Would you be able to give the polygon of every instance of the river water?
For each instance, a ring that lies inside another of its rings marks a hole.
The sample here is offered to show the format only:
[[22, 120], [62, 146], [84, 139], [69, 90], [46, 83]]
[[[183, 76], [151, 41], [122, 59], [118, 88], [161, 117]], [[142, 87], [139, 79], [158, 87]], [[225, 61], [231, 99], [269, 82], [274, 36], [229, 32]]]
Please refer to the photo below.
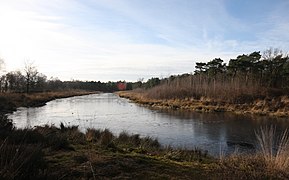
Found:
[[192, 149], [197, 147], [207, 151], [211, 154], [217, 156], [220, 154], [226, 154], [234, 152], [254, 152], [256, 143], [255, 131], [260, 129], [261, 126], [267, 126], [274, 125], [279, 133], [289, 126], [289, 119], [273, 118], [254, 116], [235, 115], [230, 113], [200, 113], [176, 110], [156, 110], [141, 106], [133, 103], [128, 100], [111, 93], [104, 93], [102, 94], [97, 94], [73, 97], [54, 100], [49, 102], [44, 107], [24, 108], [20, 108], [15, 112], [9, 116], [18, 128], [32, 127], [46, 124], [51, 125], [59, 126], [61, 122], [67, 125], [78, 125], [80, 130], [84, 132], [88, 128], [107, 128], [116, 134], [125, 131], [129, 133], [136, 133], [142, 136], [148, 136], [157, 138], [162, 145]]

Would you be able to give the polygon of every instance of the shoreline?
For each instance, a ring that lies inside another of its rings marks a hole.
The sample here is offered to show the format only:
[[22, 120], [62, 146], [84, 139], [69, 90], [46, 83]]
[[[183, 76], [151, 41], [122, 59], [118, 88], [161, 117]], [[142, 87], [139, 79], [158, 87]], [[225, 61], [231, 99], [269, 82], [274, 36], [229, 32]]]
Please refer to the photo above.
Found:
[[210, 99], [201, 98], [198, 100], [190, 98], [180, 99], [163, 99], [165, 100], [146, 98], [145, 93], [132, 91], [121, 91], [115, 93], [121, 97], [128, 99], [135, 103], [154, 108], [161, 109], [176, 109], [193, 111], [198, 112], [229, 112], [237, 114], [248, 114], [265, 116], [282, 117], [289, 117], [289, 97], [285, 96], [276, 98], [268, 99], [262, 99], [264, 100], [256, 99], [251, 103], [235, 104], [226, 102], [210, 100]]
[[0, 93], [0, 113], [5, 114], [13, 112], [17, 110], [17, 108], [22, 107], [40, 107], [46, 105], [47, 102], [57, 99], [66, 98], [72, 97], [99, 93], [98, 91], [91, 91], [73, 90], [70, 90], [66, 91], [48, 92], [32, 93], [28, 94], [24, 93]]
[[79, 131], [78, 126], [69, 126], [65, 127], [63, 124], [59, 127], [51, 126], [38, 126], [32, 129], [20, 130], [22, 129], [13, 128], [13, 124], [8, 119], [2, 118], [0, 121], [8, 126], [2, 126], [2, 133], [0, 133], [1, 151], [3, 161], [8, 162], [0, 165], [3, 169], [0, 173], [0, 177], [7, 179], [78, 179], [177, 179], [256, 179], [260, 177], [267, 179], [284, 179], [288, 178], [288, 172], [286, 168], [281, 167], [275, 168], [273, 161], [266, 161], [261, 153], [254, 155], [237, 155], [215, 158], [197, 148], [192, 150], [184, 149], [174, 149], [170, 147], [161, 147], [158, 140], [150, 137], [141, 137], [137, 134], [129, 134], [124, 131], [118, 135], [114, 134], [107, 129], [89, 129], [84, 133]]
[[[273, 161], [267, 161], [261, 153], [254, 155], [239, 155], [225, 156], [220, 154], [219, 158], [208, 155], [206, 152], [197, 148], [191, 150], [187, 149], [177, 149], [161, 146], [158, 140], [147, 136], [142, 138], [137, 134], [130, 134], [124, 131], [117, 136], [107, 129], [87, 129], [86, 132], [81, 132], [77, 126], [65, 126], [61, 123], [60, 127], [46, 125], [24, 130], [15, 128], [11, 122], [6, 116], [0, 119], [2, 125], [1, 128], [0, 138], [1, 146], [0, 151], [3, 156], [5, 162], [10, 162], [2, 165], [4, 170], [0, 171], [0, 177], [14, 179], [20, 178], [33, 179], [144, 179], [211, 179], [257, 179], [260, 177], [267, 179], [285, 179], [289, 177], [287, 167], [276, 167]], [[19, 167], [17, 162], [23, 162]], [[71, 97], [67, 93], [65, 97]], [[80, 95], [86, 94], [76, 93]]]

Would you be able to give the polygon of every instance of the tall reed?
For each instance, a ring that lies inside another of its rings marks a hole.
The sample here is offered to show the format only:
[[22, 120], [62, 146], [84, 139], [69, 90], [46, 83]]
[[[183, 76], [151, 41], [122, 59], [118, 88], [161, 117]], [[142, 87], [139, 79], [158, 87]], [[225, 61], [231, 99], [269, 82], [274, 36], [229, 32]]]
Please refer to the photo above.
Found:
[[268, 168], [271, 168], [281, 170], [288, 170], [289, 168], [289, 138], [288, 129], [285, 130], [281, 135], [282, 136], [278, 136], [276, 131], [276, 127], [270, 126], [271, 127], [266, 126], [268, 127], [261, 127], [260, 130], [255, 132], [260, 148], [261, 155], [264, 159]]
[[146, 91], [147, 97], [157, 99], [175, 99], [191, 98], [198, 99], [202, 97], [208, 98], [216, 100], [225, 101], [235, 103], [246, 103], [251, 102], [258, 97], [265, 96], [265, 90], [262, 88], [253, 80], [246, 83], [244, 81], [241, 77], [239, 78], [230, 79], [224, 75], [220, 75], [213, 78], [203, 75], [190, 75], [185, 77], [177, 77], [172, 80], [168, 80], [157, 86], [151, 88]]

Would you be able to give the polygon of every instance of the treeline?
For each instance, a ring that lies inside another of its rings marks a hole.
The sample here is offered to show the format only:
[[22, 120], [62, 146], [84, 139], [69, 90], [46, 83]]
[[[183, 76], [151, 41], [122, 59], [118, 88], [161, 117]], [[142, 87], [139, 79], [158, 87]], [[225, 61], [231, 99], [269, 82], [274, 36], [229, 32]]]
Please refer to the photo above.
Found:
[[[47, 76], [39, 72], [34, 66], [30, 64], [25, 66], [23, 73], [20, 71], [12, 71], [5, 74], [0, 77], [0, 92], [5, 93], [13, 92], [16, 93], [26, 93], [37, 92], [54, 91], [58, 91], [74, 89], [82, 90], [95, 91], [109, 92], [113, 92], [118, 90], [117, 84], [122, 81], [115, 82], [85, 81], [80, 81], [76, 80], [70, 81], [62, 81], [57, 78], [52, 78], [48, 79]], [[127, 83], [127, 89], [131, 89], [133, 83]]]
[[234, 102], [243, 102], [250, 101], [257, 98], [263, 98], [269, 96], [274, 96], [289, 95], [289, 59], [288, 55], [284, 55], [280, 49], [269, 49], [262, 54], [259, 52], [254, 52], [250, 54], [245, 54], [237, 56], [235, 59], [231, 59], [227, 65], [222, 59], [216, 58], [206, 63], [202, 62], [196, 63], [194, 74], [184, 74], [162, 79], [157, 79], [153, 78], [142, 84], [142, 87], [148, 89], [147, 92], [148, 97], [162, 99], [181, 98], [185, 98], [189, 97], [198, 98], [202, 97]]

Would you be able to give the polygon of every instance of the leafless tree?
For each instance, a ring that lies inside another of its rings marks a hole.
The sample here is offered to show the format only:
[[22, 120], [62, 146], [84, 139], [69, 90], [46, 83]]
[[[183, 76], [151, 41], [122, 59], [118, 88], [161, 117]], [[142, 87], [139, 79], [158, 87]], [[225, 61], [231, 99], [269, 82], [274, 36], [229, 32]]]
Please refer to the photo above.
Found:
[[262, 56], [264, 60], [265, 59], [271, 61], [278, 56], [281, 56], [281, 58], [284, 54], [282, 50], [277, 48], [272, 48], [272, 47], [264, 51]]
[[6, 79], [7, 87], [7, 91], [12, 92], [23, 92], [25, 91], [25, 87], [26, 81], [25, 83], [25, 78], [21, 73], [20, 71], [12, 71], [6, 74], [6, 76], [5, 81]]
[[26, 60], [25, 63], [25, 68], [24, 68], [26, 83], [26, 93], [29, 93], [31, 89], [31, 85], [32, 87], [37, 77], [38, 73], [38, 72], [35, 66], [34, 67], [34, 63]]
[[5, 68], [5, 63], [3, 59], [1, 57], [0, 60], [0, 72], [4, 70]]
[[5, 67], [5, 63], [3, 59], [1, 57], [0, 60], [0, 92], [1, 92], [5, 91], [3, 90], [4, 88], [5, 77], [6, 76], [2, 75], [3, 70], [4, 72]]

